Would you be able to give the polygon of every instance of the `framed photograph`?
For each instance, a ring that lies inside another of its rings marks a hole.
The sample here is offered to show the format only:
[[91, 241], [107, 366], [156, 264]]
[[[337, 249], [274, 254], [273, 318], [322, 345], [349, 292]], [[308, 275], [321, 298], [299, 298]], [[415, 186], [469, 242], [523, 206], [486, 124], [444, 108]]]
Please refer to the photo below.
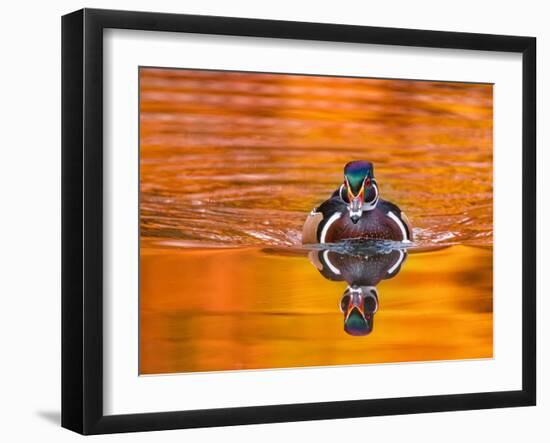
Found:
[[83, 434], [92, 434], [522, 406], [536, 404], [535, 271], [536, 251], [535, 38], [251, 19], [83, 9], [62, 17], [62, 426]]

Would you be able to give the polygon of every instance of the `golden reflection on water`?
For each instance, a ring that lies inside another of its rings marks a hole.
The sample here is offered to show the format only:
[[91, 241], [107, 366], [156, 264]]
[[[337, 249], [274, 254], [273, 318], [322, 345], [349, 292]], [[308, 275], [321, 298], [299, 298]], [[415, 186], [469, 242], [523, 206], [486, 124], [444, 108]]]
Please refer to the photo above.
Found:
[[160, 373], [396, 362], [492, 357], [492, 255], [489, 249], [456, 246], [432, 252], [410, 254], [399, 276], [378, 284], [379, 306], [372, 334], [356, 338], [345, 333], [339, 304], [347, 283], [327, 281], [311, 264], [304, 253], [288, 253], [257, 249], [169, 249], [144, 247], [141, 256], [141, 374]]
[[[492, 357], [492, 85], [275, 75], [141, 68], [140, 75], [140, 370], [142, 374], [456, 359]], [[305, 216], [341, 183], [343, 165], [354, 158], [373, 161], [382, 196], [405, 209], [413, 225], [417, 248], [410, 251], [398, 275], [376, 283], [379, 305], [370, 335], [348, 336], [340, 307], [348, 282], [327, 280], [311, 262], [311, 251], [300, 250], [300, 232]]]

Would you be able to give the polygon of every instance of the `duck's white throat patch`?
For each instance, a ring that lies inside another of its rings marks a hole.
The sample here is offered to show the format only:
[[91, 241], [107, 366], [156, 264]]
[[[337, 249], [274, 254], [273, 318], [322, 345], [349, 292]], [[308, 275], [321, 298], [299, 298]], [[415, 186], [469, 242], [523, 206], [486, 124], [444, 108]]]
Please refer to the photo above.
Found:
[[[350, 217], [357, 216], [361, 216], [363, 211], [370, 211], [376, 208], [379, 200], [379, 191], [377, 185], [373, 181], [372, 185], [375, 190], [375, 197], [372, 201], [368, 202], [364, 202], [362, 208], [359, 210], [352, 210], [348, 204], [348, 210]], [[339, 189], [339, 193], [340, 199], [344, 200], [345, 185], [341, 185]]]

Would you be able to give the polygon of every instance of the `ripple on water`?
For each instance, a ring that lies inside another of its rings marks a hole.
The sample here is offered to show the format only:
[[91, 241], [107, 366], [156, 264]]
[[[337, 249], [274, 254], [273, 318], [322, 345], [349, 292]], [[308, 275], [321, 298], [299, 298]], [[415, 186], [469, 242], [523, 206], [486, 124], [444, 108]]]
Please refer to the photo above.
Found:
[[490, 85], [295, 76], [178, 70], [144, 69], [141, 73], [140, 133], [140, 226], [142, 238], [178, 244], [204, 244], [224, 246], [300, 246], [302, 224], [312, 208], [318, 206], [342, 181], [342, 167], [348, 161], [364, 158], [373, 162], [382, 197], [397, 204], [407, 215], [414, 227], [415, 247], [435, 247], [460, 244], [491, 245], [493, 240], [492, 199], [492, 89]]

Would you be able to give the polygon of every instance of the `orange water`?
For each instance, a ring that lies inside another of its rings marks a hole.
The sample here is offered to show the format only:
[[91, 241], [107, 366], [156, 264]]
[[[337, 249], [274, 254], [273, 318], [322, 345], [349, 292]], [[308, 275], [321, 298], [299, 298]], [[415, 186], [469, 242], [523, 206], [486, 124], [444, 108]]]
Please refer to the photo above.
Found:
[[[140, 69], [140, 222], [141, 226], [140, 325], [141, 373], [158, 373], [492, 357], [492, 85], [151, 69]], [[342, 182], [342, 166], [351, 159], [372, 160], [382, 197], [399, 205], [408, 215], [414, 227], [415, 243], [399, 275], [378, 285], [380, 303], [371, 335], [355, 338], [343, 332], [343, 315], [337, 307], [347, 283], [326, 280], [310, 262], [308, 252], [300, 248], [300, 231], [306, 214]]]

